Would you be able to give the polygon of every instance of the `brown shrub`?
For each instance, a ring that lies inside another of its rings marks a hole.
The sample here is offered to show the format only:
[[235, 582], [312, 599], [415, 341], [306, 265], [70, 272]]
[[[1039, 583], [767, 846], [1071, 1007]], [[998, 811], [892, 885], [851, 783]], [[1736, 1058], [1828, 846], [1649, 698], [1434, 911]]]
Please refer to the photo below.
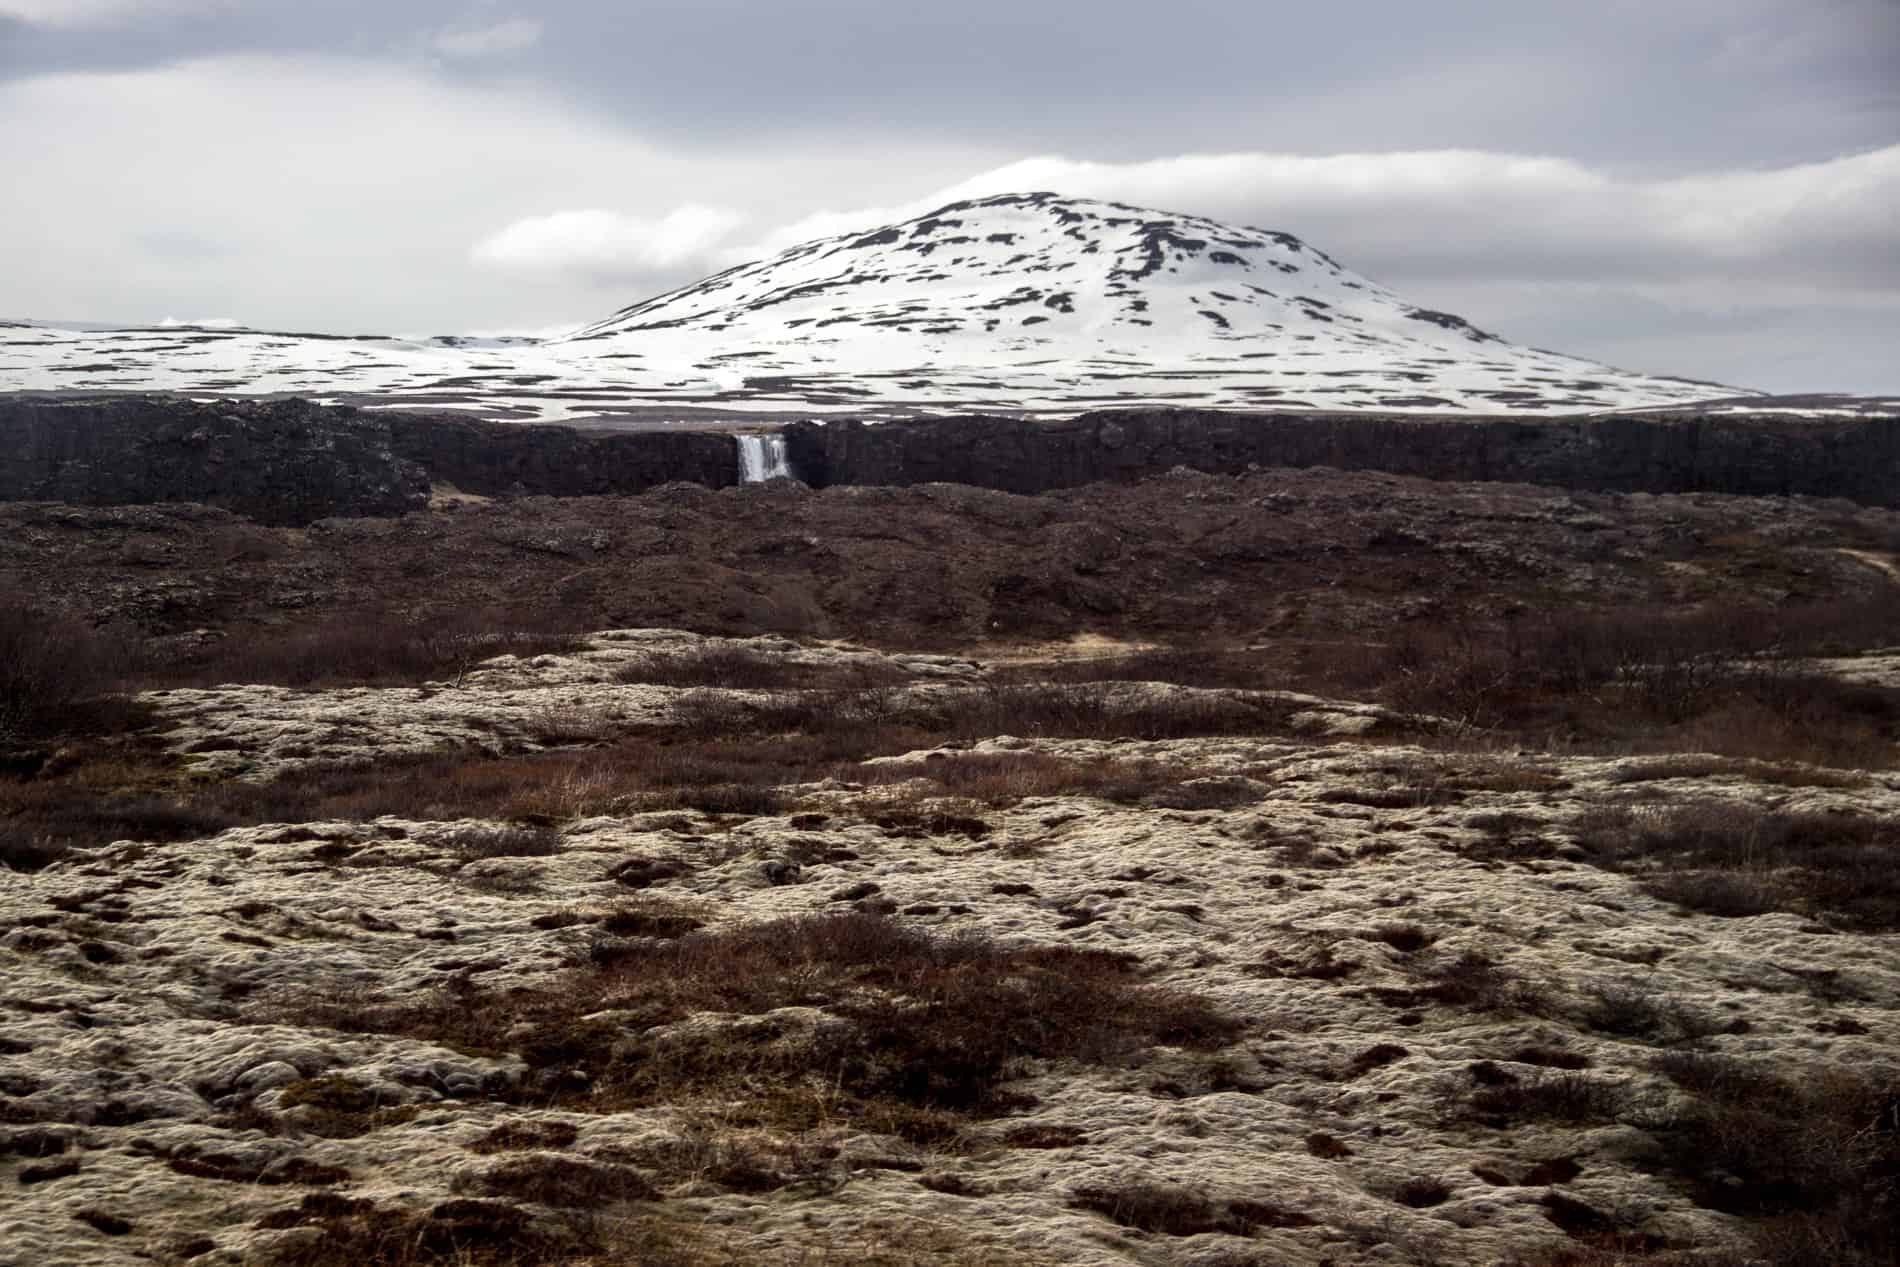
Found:
[[1450, 1198], [1454, 1189], [1450, 1184], [1441, 1179], [1433, 1177], [1415, 1177], [1404, 1182], [1394, 1190], [1392, 1199], [1398, 1203], [1414, 1209], [1431, 1208], [1442, 1204]]
[[869, 660], [847, 663], [800, 663], [763, 649], [728, 643], [697, 646], [683, 653], [650, 653], [616, 673], [617, 682], [736, 690], [859, 690], [895, 686], [907, 682], [911, 676], [894, 664]]
[[462, 1198], [439, 1203], [430, 1210], [382, 1209], [365, 1200], [343, 1207], [309, 1199], [287, 1220], [272, 1225], [316, 1228], [320, 1235], [280, 1240], [259, 1260], [271, 1267], [527, 1267], [573, 1261], [602, 1246], [579, 1225], [563, 1235], [534, 1224], [526, 1211], [505, 1203]]
[[1599, 864], [1640, 876], [1644, 887], [1656, 895], [1711, 914], [1737, 916], [1785, 909], [1862, 932], [1885, 932], [1900, 926], [1900, 821], [1849, 814], [1788, 813], [1733, 802], [1707, 801], [1660, 810], [1615, 808], [1596, 811], [1576, 823], [1578, 839]]
[[1282, 686], [1286, 674], [1260, 653], [1212, 644], [1179, 644], [1147, 648], [1110, 656], [1046, 661], [1005, 670], [1000, 677], [1008, 682], [1076, 684], [1110, 682], [1152, 682], [1207, 689], [1263, 690]]
[[[639, 1105], [709, 1094], [774, 1123], [818, 1110], [914, 1133], [938, 1134], [955, 1126], [943, 1113], [993, 1113], [1013, 1103], [1001, 1087], [1023, 1056], [1116, 1062], [1155, 1042], [1207, 1050], [1231, 1043], [1241, 1026], [1195, 995], [1141, 985], [1121, 956], [1063, 948], [1006, 948], [976, 936], [937, 937], [876, 916], [845, 914], [791, 919], [690, 934], [674, 941], [628, 941], [604, 964], [570, 971], [532, 993], [495, 995], [472, 988], [388, 1004], [348, 994], [305, 996], [295, 1009], [303, 1022], [362, 1032], [405, 1034], [479, 1050], [516, 1052], [532, 1067], [548, 1096], [578, 1095], [591, 1108]], [[821, 1007], [841, 1023], [807, 1035], [715, 1030], [657, 1037], [650, 1030], [701, 1011], [754, 1015], [797, 1005]]]
[[[1733, 605], [1686, 612], [1647, 609], [1577, 610], [1498, 620], [1467, 613], [1408, 627], [1391, 643], [1335, 658], [1302, 684], [1312, 690], [1372, 691], [1397, 709], [1448, 717], [1467, 728], [1498, 731], [1549, 747], [1571, 746], [1610, 751], [1702, 751], [1775, 763], [1892, 768], [1900, 735], [1900, 690], [1853, 684], [1811, 673], [1798, 657], [1889, 641], [1862, 605], [1791, 612]], [[1892, 616], [1900, 599], [1886, 594], [1873, 606]]]
[[935, 753], [928, 761], [876, 766], [853, 773], [870, 781], [922, 779], [934, 783], [943, 795], [970, 799], [994, 807], [1008, 806], [1028, 798], [1072, 795], [1091, 796], [1123, 804], [1144, 804], [1164, 808], [1221, 808], [1258, 801], [1261, 792], [1243, 780], [1222, 780], [1203, 769], [1154, 761], [1078, 760], [1034, 752]]
[[535, 1152], [503, 1160], [475, 1179], [471, 1186], [483, 1194], [559, 1208], [581, 1208], [596, 1209], [618, 1203], [652, 1201], [660, 1195], [649, 1180], [635, 1170], [622, 1166], [601, 1163], [549, 1153]]
[[572, 616], [524, 610], [448, 610], [406, 612], [389, 607], [331, 616], [289, 628], [248, 631], [202, 647], [180, 662], [142, 665], [136, 676], [146, 688], [244, 683], [265, 683], [307, 688], [402, 684], [458, 679], [478, 663], [502, 655], [528, 656], [571, 653], [584, 645]]
[[1891, 1212], [1900, 1192], [1900, 1087], [1890, 1079], [1840, 1068], [1792, 1073], [1756, 1062], [1703, 1053], [1672, 1052], [1658, 1057], [1655, 1065], [1685, 1093], [1685, 1101], [1661, 1118], [1645, 1123], [1662, 1147], [1656, 1166], [1686, 1182], [1698, 1203], [1750, 1219], [1757, 1248], [1774, 1267], [1791, 1267], [1823, 1261], [1848, 1267], [1888, 1267], [1900, 1253], [1900, 1234]]
[[1626, 1106], [1628, 1098], [1625, 1086], [1579, 1073], [1564, 1072], [1505, 1084], [1481, 1085], [1464, 1100], [1464, 1108], [1478, 1120], [1501, 1127], [1534, 1120], [1551, 1120], [1569, 1123], [1613, 1122]]
[[0, 778], [0, 868], [35, 871], [65, 856], [74, 848], [94, 847], [125, 839], [161, 842], [196, 838], [217, 833], [244, 820], [217, 807], [164, 789], [161, 772], [108, 760], [86, 763], [59, 776], [21, 783]]
[[104, 697], [118, 687], [124, 649], [79, 622], [34, 605], [19, 593], [0, 589], [0, 746], [54, 734], [90, 731], [115, 718]]
[[1334, 1160], [1353, 1155], [1354, 1151], [1351, 1147], [1331, 1134], [1323, 1132], [1314, 1132], [1307, 1135], [1304, 1141], [1307, 1151], [1312, 1155], [1323, 1159]]
[[551, 1120], [521, 1119], [502, 1123], [466, 1146], [480, 1155], [510, 1151], [543, 1150], [558, 1150], [570, 1145], [578, 1138], [579, 1129], [571, 1123]]
[[1392, 922], [1358, 934], [1362, 938], [1381, 942], [1405, 954], [1415, 953], [1432, 945], [1437, 939], [1436, 935], [1415, 924]]
[[1545, 991], [1535, 983], [1525, 980], [1479, 951], [1467, 950], [1454, 957], [1421, 964], [1412, 969], [1415, 975], [1427, 983], [1421, 993], [1426, 997], [1439, 1002], [1486, 1012], [1538, 1014], [1548, 1009], [1549, 1001]]
[[1257, 1224], [1225, 1202], [1217, 1202], [1198, 1189], [1180, 1185], [1141, 1181], [1132, 1181], [1116, 1185], [1097, 1184], [1080, 1187], [1072, 1195], [1070, 1205], [1102, 1214], [1121, 1226], [1180, 1237], [1216, 1232], [1246, 1237]]
[[1663, 1042], [1699, 1040], [1720, 1031], [1721, 1024], [1681, 999], [1636, 986], [1597, 987], [1591, 993], [1581, 1019], [1592, 1029], [1617, 1036]]

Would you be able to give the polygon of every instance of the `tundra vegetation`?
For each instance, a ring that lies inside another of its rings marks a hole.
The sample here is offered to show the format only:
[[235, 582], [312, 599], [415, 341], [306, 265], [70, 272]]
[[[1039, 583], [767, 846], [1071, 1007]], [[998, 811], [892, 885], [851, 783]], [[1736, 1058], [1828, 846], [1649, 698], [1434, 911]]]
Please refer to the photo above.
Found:
[[[626, 624], [589, 600], [435, 608], [364, 564], [378, 591], [259, 624], [234, 585], [225, 623], [187, 624], [137, 605], [93, 620], [18, 567], [0, 580], [0, 981], [0, 1163], [8, 1236], [37, 1262], [340, 1264], [1500, 1263], [1520, 1267], [1893, 1267], [1900, 1190], [1900, 581], [1838, 552], [1891, 559], [1900, 516], [1797, 504], [1747, 542], [1624, 560], [1587, 544], [1599, 597], [1418, 566], [1405, 618], [1369, 619], [1396, 599], [1390, 575], [1316, 582], [1311, 558], [1228, 552], [1218, 584], [1257, 616], [1275, 566], [1301, 585], [1298, 608], [1239, 630], [1209, 604], [1208, 578], [1105, 563], [1053, 598], [992, 577], [994, 611], [1038, 614], [998, 636], [930, 635], [931, 622], [785, 630], [788, 607], [712, 586], [683, 620]], [[1762, 518], [1776, 503], [1601, 498], [1592, 515]], [[1181, 486], [1278, 518], [1255, 476]], [[957, 511], [973, 534], [1035, 500], [982, 497]], [[1108, 605], [1084, 582], [1105, 573], [1160, 589]], [[247, 536], [201, 576], [233, 578], [269, 543]], [[783, 512], [782, 488], [724, 494], [743, 514]], [[144, 564], [79, 566], [88, 594]]]

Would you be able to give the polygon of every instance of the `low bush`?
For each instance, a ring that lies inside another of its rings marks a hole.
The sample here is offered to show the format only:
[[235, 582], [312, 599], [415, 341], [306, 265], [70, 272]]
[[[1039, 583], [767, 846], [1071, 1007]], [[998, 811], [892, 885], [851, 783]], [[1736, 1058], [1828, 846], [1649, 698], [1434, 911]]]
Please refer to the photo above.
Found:
[[1449, 1199], [1455, 1189], [1448, 1183], [1435, 1177], [1415, 1177], [1400, 1184], [1393, 1192], [1393, 1200], [1399, 1204], [1416, 1209], [1432, 1208], [1441, 1205]]
[[1043, 683], [1074, 684], [1112, 682], [1151, 682], [1208, 689], [1264, 690], [1284, 686], [1287, 674], [1262, 653], [1216, 645], [1179, 644], [1146, 648], [1108, 656], [1054, 660], [1006, 668], [1000, 674], [1004, 681], [1031, 684]]
[[1372, 694], [1398, 709], [1450, 718], [1466, 730], [1495, 731], [1546, 747], [1621, 752], [1706, 752], [1791, 768], [1798, 764], [1889, 769], [1900, 755], [1900, 690], [1843, 681], [1814, 672], [1802, 657], [1890, 643], [1894, 624], [1881, 628], [1880, 617], [1900, 621], [1900, 593], [1885, 593], [1867, 602], [1782, 610], [1735, 605], [1684, 611], [1629, 609], [1554, 611], [1541, 616], [1497, 619], [1470, 612], [1409, 625], [1387, 644], [1353, 646], [1312, 665], [1288, 683], [1321, 693]]
[[583, 645], [580, 627], [569, 617], [516, 610], [405, 611], [381, 608], [331, 616], [303, 625], [234, 633], [198, 648], [176, 663], [141, 665], [136, 675], [146, 688], [258, 683], [310, 688], [402, 684], [459, 679], [481, 661], [504, 655], [524, 657], [575, 652]]
[[582, 1261], [604, 1248], [593, 1229], [579, 1222], [557, 1231], [535, 1222], [527, 1211], [503, 1202], [461, 1198], [442, 1202], [427, 1211], [393, 1207], [383, 1208], [368, 1200], [330, 1197], [323, 1194], [305, 1199], [299, 1207], [268, 1218], [271, 1228], [315, 1228], [320, 1235], [280, 1239], [259, 1257], [265, 1267], [530, 1267]]
[[[882, 1129], [935, 1139], [956, 1126], [953, 1115], [1001, 1113], [1014, 1102], [1002, 1087], [1023, 1057], [1119, 1062], [1156, 1043], [1211, 1050], [1233, 1042], [1242, 1026], [1196, 995], [1142, 985], [1122, 956], [1057, 947], [1007, 948], [976, 936], [938, 937], [877, 916], [849, 913], [692, 932], [675, 940], [630, 941], [605, 962], [573, 970], [532, 994], [487, 994], [473, 989], [384, 1004], [349, 994], [306, 994], [294, 1006], [303, 1022], [352, 1031], [400, 1034], [522, 1056], [554, 1102], [604, 1110], [708, 1096], [757, 1121], [813, 1125], [813, 1114], [881, 1124]], [[807, 1035], [771, 1029], [655, 1031], [695, 1013], [757, 1015], [792, 1006], [822, 1007], [835, 1021]]]
[[1661, 809], [1612, 807], [1595, 811], [1575, 824], [1578, 841], [1598, 864], [1635, 875], [1654, 895], [1713, 915], [1742, 916], [1787, 910], [1860, 932], [1888, 932], [1900, 926], [1900, 820], [1857, 815], [1775, 811], [1738, 802], [1706, 801]]
[[1630, 1102], [1626, 1086], [1580, 1073], [1564, 1072], [1504, 1083], [1475, 1078], [1477, 1085], [1462, 1102], [1464, 1111], [1486, 1124], [1505, 1127], [1528, 1121], [1546, 1120], [1577, 1124], [1615, 1121]]
[[856, 772], [857, 780], [873, 782], [920, 779], [935, 785], [941, 795], [972, 800], [994, 807], [1009, 806], [1027, 798], [1072, 795], [1090, 796], [1123, 804], [1146, 804], [1164, 808], [1219, 808], [1258, 801], [1260, 790], [1242, 781], [1217, 778], [1208, 770], [1156, 761], [1078, 760], [1038, 752], [935, 753], [928, 761], [867, 767]]
[[98, 846], [119, 840], [176, 841], [211, 835], [243, 820], [219, 807], [162, 788], [156, 772], [108, 761], [82, 766], [61, 776], [20, 783], [0, 779], [0, 868], [22, 871], [36, 871], [68, 855], [72, 849]]
[[118, 685], [123, 662], [123, 651], [107, 638], [75, 620], [34, 605], [18, 593], [0, 590], [0, 746], [58, 734], [93, 730], [113, 715], [106, 698]]
[[710, 643], [677, 653], [656, 652], [642, 657], [617, 672], [617, 682], [731, 690], [791, 690], [795, 689], [860, 690], [896, 686], [910, 680], [910, 675], [896, 665], [874, 660], [807, 662], [794, 661], [785, 654], [733, 643]]
[[1121, 1226], [1178, 1237], [1217, 1233], [1246, 1237], [1259, 1227], [1311, 1227], [1313, 1218], [1259, 1201], [1218, 1201], [1196, 1187], [1148, 1181], [1130, 1181], [1117, 1184], [1087, 1184], [1075, 1190], [1070, 1199], [1071, 1206], [1102, 1214]]
[[1900, 1084], [1886, 1077], [1836, 1067], [1796, 1073], [1750, 1061], [1705, 1053], [1671, 1052], [1657, 1057], [1656, 1065], [1684, 1094], [1660, 1119], [1645, 1123], [1661, 1145], [1655, 1167], [1684, 1181], [1698, 1203], [1749, 1219], [1758, 1252], [1774, 1267], [1825, 1262], [1843, 1267], [1889, 1267], [1900, 1254], [1900, 1228], [1892, 1213], [1900, 1195]]

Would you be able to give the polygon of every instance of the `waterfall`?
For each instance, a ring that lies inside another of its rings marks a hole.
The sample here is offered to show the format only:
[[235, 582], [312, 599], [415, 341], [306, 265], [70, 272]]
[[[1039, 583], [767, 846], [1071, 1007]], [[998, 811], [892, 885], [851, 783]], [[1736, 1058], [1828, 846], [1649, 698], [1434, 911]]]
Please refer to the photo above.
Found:
[[792, 474], [786, 456], [787, 443], [783, 436], [742, 434], [737, 436], [740, 482], [747, 484], [758, 483], [777, 478], [789, 478]]

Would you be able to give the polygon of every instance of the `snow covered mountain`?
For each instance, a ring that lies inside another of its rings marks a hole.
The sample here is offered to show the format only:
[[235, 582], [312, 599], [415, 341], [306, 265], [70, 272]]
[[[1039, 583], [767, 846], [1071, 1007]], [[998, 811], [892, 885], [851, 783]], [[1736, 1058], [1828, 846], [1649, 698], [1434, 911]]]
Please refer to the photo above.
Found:
[[1735, 389], [1636, 374], [1508, 343], [1450, 314], [1414, 307], [1289, 234], [1037, 192], [964, 202], [868, 233], [817, 240], [635, 305], [563, 338], [545, 341], [355, 338], [204, 329], [77, 331], [30, 325], [0, 326], [0, 390], [166, 390], [197, 394], [289, 393], [365, 404], [460, 408], [516, 418], [934, 412], [964, 410], [1060, 414], [1120, 404], [1399, 410], [1586, 412], [1734, 397]]

